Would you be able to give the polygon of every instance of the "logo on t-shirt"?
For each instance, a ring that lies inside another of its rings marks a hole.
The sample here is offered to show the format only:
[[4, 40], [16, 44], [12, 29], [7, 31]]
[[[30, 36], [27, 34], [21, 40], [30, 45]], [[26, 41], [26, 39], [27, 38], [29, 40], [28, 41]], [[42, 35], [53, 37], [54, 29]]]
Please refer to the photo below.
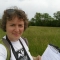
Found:
[[23, 60], [28, 60], [27, 54], [26, 53], [23, 49], [22, 47], [21, 49], [17, 51], [18, 57], [18, 59]]

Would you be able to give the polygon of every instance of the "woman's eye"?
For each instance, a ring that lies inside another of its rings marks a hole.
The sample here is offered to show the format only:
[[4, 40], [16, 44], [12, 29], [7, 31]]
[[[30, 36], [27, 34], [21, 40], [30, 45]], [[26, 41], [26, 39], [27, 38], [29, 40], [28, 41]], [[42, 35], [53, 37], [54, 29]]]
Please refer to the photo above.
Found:
[[20, 28], [22, 25], [19, 25]]
[[19, 27], [23, 27], [23, 25], [19, 25]]
[[13, 24], [11, 25], [9, 26], [16, 26]]

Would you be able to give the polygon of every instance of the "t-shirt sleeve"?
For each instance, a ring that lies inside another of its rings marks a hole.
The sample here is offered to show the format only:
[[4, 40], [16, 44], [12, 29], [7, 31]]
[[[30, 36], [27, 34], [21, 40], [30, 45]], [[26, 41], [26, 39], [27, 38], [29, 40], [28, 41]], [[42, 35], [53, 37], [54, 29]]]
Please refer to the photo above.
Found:
[[7, 56], [7, 51], [4, 45], [0, 44], [0, 60], [6, 60]]

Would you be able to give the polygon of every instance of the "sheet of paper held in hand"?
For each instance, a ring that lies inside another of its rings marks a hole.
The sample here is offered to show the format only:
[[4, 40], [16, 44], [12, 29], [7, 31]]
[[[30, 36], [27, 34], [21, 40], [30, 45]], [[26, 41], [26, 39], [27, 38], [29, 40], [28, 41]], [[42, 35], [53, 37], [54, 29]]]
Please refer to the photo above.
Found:
[[48, 45], [41, 58], [41, 60], [60, 60], [60, 49], [58, 49], [54, 46], [52, 45]]

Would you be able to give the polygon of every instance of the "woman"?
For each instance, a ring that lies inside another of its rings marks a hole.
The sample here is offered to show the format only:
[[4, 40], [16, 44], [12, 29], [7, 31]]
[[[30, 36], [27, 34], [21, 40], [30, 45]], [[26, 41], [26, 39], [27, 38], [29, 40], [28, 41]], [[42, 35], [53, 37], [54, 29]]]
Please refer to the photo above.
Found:
[[[2, 28], [5, 33], [6, 31], [6, 36], [4, 36], [2, 40], [0, 40], [4, 42], [0, 44], [0, 60], [40, 60], [40, 56], [34, 57], [32, 57], [29, 51], [29, 48], [28, 47], [25, 39], [21, 37], [23, 33], [26, 29], [28, 26], [28, 20], [26, 15], [24, 11], [20, 9], [16, 8], [13, 9], [9, 8], [11, 9], [6, 9], [4, 12], [2, 19]], [[7, 53], [9, 52], [9, 54]], [[8, 47], [7, 48], [7, 46], [8, 46]], [[9, 51], [9, 50], [10, 50], [11, 51]]]

